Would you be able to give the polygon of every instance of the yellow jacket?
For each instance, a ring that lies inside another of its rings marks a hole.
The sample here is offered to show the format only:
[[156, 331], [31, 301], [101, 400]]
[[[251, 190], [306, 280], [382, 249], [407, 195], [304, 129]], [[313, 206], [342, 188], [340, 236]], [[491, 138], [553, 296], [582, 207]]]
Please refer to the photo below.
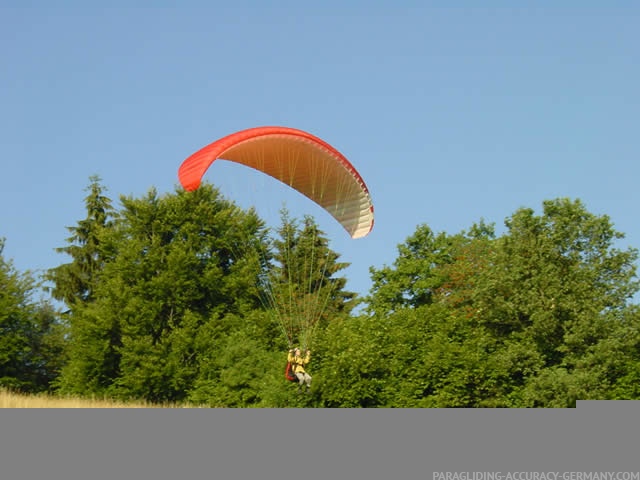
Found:
[[289, 352], [287, 361], [291, 363], [293, 368], [293, 373], [305, 373], [304, 365], [308, 364], [310, 360], [310, 352], [307, 352], [304, 358], [291, 352]]

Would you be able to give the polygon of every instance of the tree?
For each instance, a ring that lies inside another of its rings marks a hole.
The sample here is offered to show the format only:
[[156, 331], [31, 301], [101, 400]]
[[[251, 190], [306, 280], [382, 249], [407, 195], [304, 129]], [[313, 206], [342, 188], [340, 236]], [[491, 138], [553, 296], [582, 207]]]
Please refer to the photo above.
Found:
[[335, 276], [339, 272], [348, 267], [348, 263], [338, 262], [340, 255], [329, 248], [329, 241], [311, 216], [304, 216], [302, 226], [290, 218], [287, 211], [283, 209], [281, 217], [282, 222], [277, 232], [278, 236], [274, 241], [273, 262], [269, 262], [270, 271], [264, 285], [268, 298], [266, 304], [273, 310], [283, 328], [283, 332], [287, 339], [290, 347], [297, 343], [304, 349], [311, 346], [314, 333], [318, 327], [323, 327], [332, 319], [342, 315], [348, 315], [357, 303], [355, 293], [345, 290], [347, 278]]
[[4, 239], [0, 239], [0, 386], [31, 392], [46, 391], [58, 374], [63, 357], [62, 351], [63, 343], [63, 327], [59, 322], [57, 314], [51, 305], [43, 301], [37, 302], [32, 299], [38, 286], [29, 272], [21, 274], [15, 270], [12, 263], [3, 258]]
[[[612, 342], [617, 337], [629, 301], [638, 288], [635, 272], [636, 249], [619, 250], [614, 243], [624, 237], [614, 229], [609, 218], [589, 213], [580, 200], [557, 199], [543, 202], [543, 213], [537, 216], [530, 208], [521, 208], [505, 222], [508, 231], [492, 245], [475, 276], [473, 288], [466, 297], [467, 312], [471, 314], [469, 321], [475, 323], [474, 338], [489, 335], [494, 344], [487, 365], [494, 365], [494, 403], [506, 406], [574, 406], [577, 398], [605, 398], [611, 380], [612, 366], [622, 360]], [[496, 376], [500, 366], [506, 367], [512, 365]], [[483, 402], [490, 398], [483, 393]]]
[[200, 350], [196, 341], [199, 329], [208, 323], [224, 320], [231, 313], [240, 314], [258, 307], [257, 280], [261, 266], [256, 256], [249, 252], [247, 238], [259, 238], [264, 226], [253, 212], [245, 212], [223, 198], [214, 187], [204, 186], [193, 192], [180, 192], [159, 196], [153, 188], [144, 198], [121, 197], [122, 209], [115, 215], [114, 224], [102, 239], [112, 254], [104, 265], [94, 293], [96, 300], [75, 312], [76, 329], [69, 364], [63, 373], [62, 387], [67, 391], [88, 390], [126, 398], [141, 398], [152, 401], [184, 401], [198, 374]]
[[78, 304], [84, 304], [92, 301], [99, 275], [110, 253], [104, 246], [104, 235], [112, 226], [112, 219], [114, 212], [111, 200], [104, 195], [105, 189], [102, 185], [99, 176], [93, 174], [90, 178], [90, 184], [86, 189], [89, 193], [85, 199], [85, 204], [87, 215], [85, 219], [79, 221], [77, 226], [67, 228], [71, 235], [67, 240], [68, 246], [56, 248], [57, 252], [69, 255], [72, 261], [49, 270], [44, 278], [54, 283], [50, 291], [55, 299], [63, 301], [71, 308]]
[[[105, 384], [105, 375], [96, 373], [88, 373], [95, 368], [89, 366], [101, 361], [104, 365], [101, 371], [114, 369], [117, 362], [117, 348], [118, 340], [116, 332], [111, 332], [108, 336], [106, 345], [97, 346], [91, 342], [96, 337], [86, 334], [101, 324], [89, 313], [95, 310], [93, 304], [97, 299], [96, 291], [99, 286], [103, 270], [113, 254], [113, 245], [108, 245], [108, 238], [114, 227], [114, 210], [111, 199], [104, 194], [106, 189], [101, 183], [100, 176], [94, 175], [89, 178], [90, 184], [85, 190], [89, 192], [85, 199], [86, 217], [75, 226], [67, 228], [71, 235], [67, 240], [68, 245], [55, 249], [59, 253], [64, 253], [71, 257], [71, 261], [49, 270], [44, 278], [53, 284], [48, 288], [54, 298], [64, 302], [68, 308], [64, 315], [68, 326], [67, 358], [70, 362], [62, 367], [61, 376], [55, 381], [55, 387], [67, 393], [94, 393]], [[82, 359], [86, 359], [86, 366]]]
[[492, 268], [488, 270], [477, 296], [478, 307], [486, 309], [492, 313], [484, 316], [486, 324], [492, 327], [497, 334], [512, 334], [524, 331], [534, 339], [550, 364], [558, 363], [569, 354], [580, 355], [606, 332], [604, 313], [621, 311], [638, 288], [635, 272], [636, 249], [621, 251], [613, 244], [624, 235], [615, 231], [608, 216], [597, 216], [588, 212], [580, 201], [558, 200], [544, 202], [542, 215], [536, 217], [531, 209], [520, 209], [506, 222], [509, 232], [503, 237], [496, 254], [492, 259]]
[[[495, 239], [491, 229], [481, 224], [455, 236], [435, 235], [423, 225], [401, 247], [393, 268], [372, 271], [374, 285], [369, 307], [373, 328], [383, 329], [395, 340], [388, 342], [390, 350], [377, 352], [395, 372], [412, 372], [392, 380], [397, 396], [389, 395], [385, 401], [390, 405], [414, 406], [519, 407], [575, 406], [575, 399], [629, 397], [635, 393], [631, 383], [638, 377], [636, 368], [640, 342], [638, 317], [628, 302], [638, 290], [636, 271], [637, 250], [621, 250], [615, 245], [624, 235], [614, 230], [609, 217], [590, 214], [579, 200], [558, 199], [544, 202], [541, 216], [526, 208], [520, 209], [504, 222], [508, 232]], [[395, 351], [410, 352], [399, 358], [394, 355]]]
[[439, 276], [437, 268], [452, 261], [452, 248], [461, 238], [443, 233], [435, 234], [428, 225], [418, 225], [415, 232], [402, 244], [398, 246], [398, 256], [391, 267], [387, 265], [380, 269], [370, 268], [373, 284], [371, 293], [367, 300], [369, 313], [386, 314], [404, 308], [414, 308], [432, 303], [434, 293], [442, 284], [442, 280]]

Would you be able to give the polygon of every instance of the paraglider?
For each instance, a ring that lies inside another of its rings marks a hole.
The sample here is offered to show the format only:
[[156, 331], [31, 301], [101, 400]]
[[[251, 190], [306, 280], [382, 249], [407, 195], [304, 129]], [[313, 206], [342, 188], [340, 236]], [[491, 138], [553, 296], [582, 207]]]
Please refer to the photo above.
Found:
[[[372, 230], [374, 222], [374, 208], [368, 188], [358, 171], [338, 150], [323, 140], [307, 132], [289, 127], [266, 126], [251, 128], [236, 132], [219, 139], [195, 152], [182, 163], [178, 171], [179, 180], [183, 188], [188, 191], [197, 190], [211, 165], [218, 160], [234, 162], [256, 170], [276, 179], [308, 198], [328, 212], [347, 232], [354, 239], [365, 237]], [[321, 317], [329, 295], [336, 292], [327, 270], [328, 258], [321, 258], [312, 251], [304, 261], [304, 267], [296, 274], [287, 268], [282, 268], [277, 282], [282, 284], [283, 278], [291, 284], [281, 289], [268, 279], [263, 285], [270, 308], [279, 321], [290, 347], [298, 341], [304, 350], [308, 349], [315, 326]], [[306, 286], [300, 287], [300, 278], [306, 278]]]
[[301, 130], [285, 127], [255, 127], [231, 134], [208, 145], [188, 157], [179, 168], [179, 180], [185, 190], [190, 191], [197, 189], [210, 165], [219, 158], [242, 164], [260, 171], [282, 182], [309, 198], [330, 213], [354, 239], [366, 236], [373, 228], [374, 210], [370, 195], [363, 179], [350, 162], [336, 149], [319, 138]]

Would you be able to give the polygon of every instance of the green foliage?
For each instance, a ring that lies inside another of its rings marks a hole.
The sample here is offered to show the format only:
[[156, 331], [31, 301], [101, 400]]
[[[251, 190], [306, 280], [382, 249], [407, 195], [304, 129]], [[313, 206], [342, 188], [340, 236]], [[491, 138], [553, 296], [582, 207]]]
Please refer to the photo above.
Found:
[[52, 295], [55, 299], [64, 301], [70, 308], [79, 303], [85, 303], [92, 300], [97, 277], [100, 273], [109, 254], [108, 250], [104, 248], [104, 234], [112, 225], [112, 216], [114, 212], [111, 200], [104, 195], [105, 189], [99, 176], [90, 176], [90, 184], [86, 189], [90, 194], [84, 199], [88, 217], [78, 222], [77, 226], [67, 228], [71, 235], [67, 240], [68, 246], [55, 249], [57, 252], [66, 254], [73, 258], [71, 262], [59, 266], [48, 271], [45, 278], [53, 283]]
[[345, 318], [336, 319], [330, 323], [318, 341], [321, 347], [314, 350], [314, 385], [320, 393], [319, 397], [320, 405], [331, 408], [340, 407], [372, 407], [384, 405], [384, 384], [390, 368], [378, 354], [383, 346], [372, 341], [376, 331], [369, 318], [361, 316], [356, 318]]
[[322, 406], [397, 407], [572, 407], [577, 399], [604, 398], [637, 398], [638, 356], [640, 351], [638, 314], [628, 302], [639, 286], [635, 274], [636, 249], [620, 250], [615, 245], [623, 236], [614, 230], [608, 217], [589, 214], [581, 202], [560, 199], [544, 202], [542, 215], [535, 215], [532, 209], [522, 209], [506, 220], [507, 232], [496, 239], [492, 226], [481, 223], [458, 235], [435, 234], [424, 224], [398, 248], [399, 254], [392, 267], [372, 269], [373, 289], [368, 301], [368, 315], [333, 323], [323, 339], [323, 350], [318, 360]]
[[127, 398], [141, 398], [152, 401], [184, 401], [198, 373], [198, 356], [192, 338], [211, 317], [257, 309], [256, 279], [260, 266], [252, 255], [245, 255], [246, 236], [259, 238], [262, 224], [253, 213], [245, 213], [224, 199], [211, 187], [204, 186], [193, 193], [181, 192], [159, 197], [153, 189], [143, 199], [121, 198], [123, 208], [115, 217], [112, 227], [103, 233], [103, 242], [113, 254], [101, 270], [100, 281], [94, 286], [95, 300], [74, 311], [70, 359], [60, 384], [64, 391], [89, 390]]
[[[637, 316], [630, 316], [628, 301], [639, 287], [635, 274], [636, 249], [618, 250], [613, 243], [623, 236], [614, 230], [607, 217], [590, 214], [579, 201], [560, 200], [543, 202], [543, 215], [536, 216], [531, 209], [521, 209], [505, 222], [509, 232], [499, 238], [493, 238], [489, 229], [475, 227], [469, 233], [451, 237], [433, 234], [424, 225], [399, 249], [400, 255], [393, 269], [373, 270], [374, 290], [370, 311], [385, 321], [394, 320], [405, 310], [419, 312], [416, 323], [422, 343], [420, 360], [408, 359], [414, 381], [402, 382], [425, 388], [399, 389], [393, 404], [447, 407], [517, 406], [552, 407], [573, 406], [578, 398], [609, 398], [611, 386], [616, 385], [618, 394], [630, 394], [624, 386], [636, 376], [633, 366], [638, 359], [638, 350], [619, 339], [628, 337], [628, 330], [637, 331]], [[395, 328], [394, 338], [403, 338]], [[412, 390], [419, 394], [413, 398], [409, 394]]]
[[[423, 224], [398, 247], [398, 256], [391, 266], [370, 269], [373, 285], [362, 314], [352, 314], [359, 299], [345, 288], [347, 279], [338, 275], [346, 266], [310, 216], [294, 221], [285, 210], [274, 239], [253, 210], [243, 211], [208, 184], [191, 193], [180, 190], [161, 196], [153, 189], [141, 198], [121, 197], [122, 209], [114, 210], [97, 177], [92, 177], [85, 203], [88, 212], [60, 252], [71, 256], [71, 262], [47, 272], [53, 297], [68, 304], [64, 325], [51, 305], [30, 301], [36, 282], [27, 274], [21, 275], [0, 257], [0, 381], [3, 386], [35, 390], [56, 387], [60, 392], [162, 402], [189, 402], [209, 407], [507, 408], [572, 408], [579, 399], [640, 399], [640, 308], [631, 302], [640, 287], [636, 274], [637, 249], [619, 249], [623, 235], [615, 230], [608, 216], [591, 214], [579, 200], [559, 199], [543, 202], [541, 214], [523, 207], [505, 220], [506, 232], [497, 237], [493, 226], [481, 222], [458, 234], [436, 233]], [[296, 384], [284, 380], [287, 349], [295, 342], [308, 347], [313, 340], [313, 357], [307, 371], [314, 377], [310, 394], [298, 394]]]
[[386, 266], [378, 270], [374, 268], [370, 269], [373, 284], [371, 296], [367, 299], [369, 311], [381, 314], [386, 314], [402, 308], [413, 308], [431, 303], [434, 290], [440, 285], [436, 267], [451, 261], [450, 255], [453, 239], [449, 236], [443, 233], [436, 235], [427, 225], [420, 225], [414, 234], [407, 239], [405, 243], [398, 246], [398, 257], [395, 261], [393, 267]]
[[4, 239], [0, 239], [0, 387], [29, 392], [37, 392], [47, 390], [58, 374], [64, 359], [62, 350], [63, 344], [64, 327], [59, 320], [57, 313], [49, 303], [43, 301], [35, 302], [33, 298], [37, 285], [30, 273], [19, 274], [10, 261], [5, 260], [3, 255]]
[[278, 401], [278, 393], [288, 386], [283, 383], [284, 358], [281, 351], [271, 351], [266, 348], [264, 338], [264, 324], [271, 320], [263, 313], [256, 312], [244, 318], [232, 315], [224, 321], [210, 324], [199, 334], [199, 346], [202, 356], [198, 377], [189, 393], [189, 400], [194, 403], [215, 407], [243, 407], [260, 406], [267, 402], [266, 406], [275, 406], [270, 403]]
[[282, 210], [282, 224], [278, 230], [278, 237], [273, 241], [275, 248], [272, 264], [265, 285], [269, 304], [281, 325], [289, 346], [299, 345], [303, 350], [311, 348], [314, 334], [318, 328], [324, 328], [332, 317], [345, 313], [349, 313], [356, 304], [355, 293], [345, 290], [346, 278], [335, 276], [338, 272], [348, 267], [348, 264], [339, 262], [339, 255], [329, 248], [326, 236], [311, 217], [307, 216], [303, 219], [303, 225], [299, 226], [296, 221], [289, 218], [287, 210]]

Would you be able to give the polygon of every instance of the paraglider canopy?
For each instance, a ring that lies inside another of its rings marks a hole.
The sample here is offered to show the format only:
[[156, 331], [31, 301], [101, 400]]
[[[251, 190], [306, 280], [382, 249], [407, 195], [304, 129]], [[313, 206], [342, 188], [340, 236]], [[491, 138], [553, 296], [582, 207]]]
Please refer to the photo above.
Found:
[[374, 210], [370, 195], [363, 179], [354, 167], [338, 150], [314, 135], [294, 128], [273, 126], [246, 129], [226, 136], [204, 147], [187, 158], [179, 168], [179, 179], [182, 186], [189, 191], [197, 189], [211, 164], [218, 159], [232, 161], [258, 170], [293, 188], [319, 205], [335, 218], [354, 239], [366, 236], [374, 226]]

